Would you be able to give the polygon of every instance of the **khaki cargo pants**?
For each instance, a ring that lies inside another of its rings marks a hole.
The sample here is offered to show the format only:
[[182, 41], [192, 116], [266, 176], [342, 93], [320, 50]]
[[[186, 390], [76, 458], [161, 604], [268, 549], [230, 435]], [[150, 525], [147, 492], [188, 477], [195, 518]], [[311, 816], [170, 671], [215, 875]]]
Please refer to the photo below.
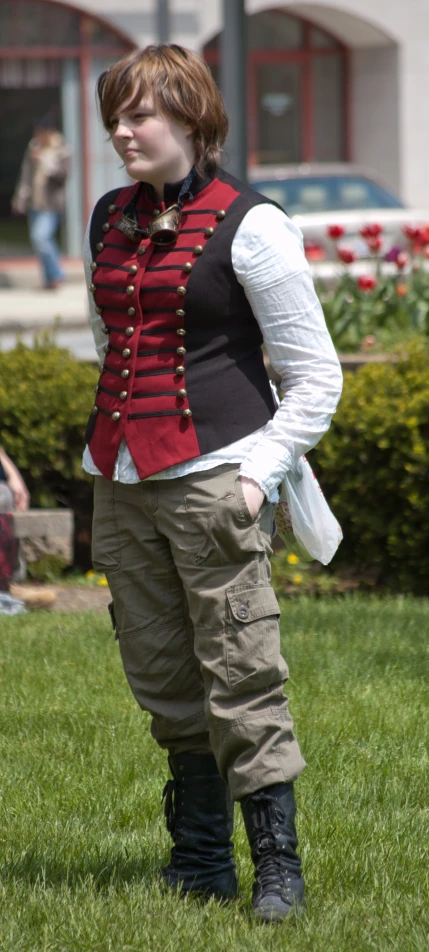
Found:
[[126, 677], [139, 706], [152, 715], [152, 733], [158, 744], [172, 753], [213, 751], [222, 777], [228, 782], [235, 800], [262, 787], [295, 779], [305, 765], [296, 741], [283, 687], [289, 673], [279, 650], [279, 607], [270, 583], [270, 564], [273, 506], [265, 501], [256, 519], [251, 518], [238, 476], [238, 465], [225, 465], [171, 480], [157, 480], [128, 485], [96, 476], [93, 536], [93, 563], [96, 570], [105, 572], [112, 593], [117, 634]]

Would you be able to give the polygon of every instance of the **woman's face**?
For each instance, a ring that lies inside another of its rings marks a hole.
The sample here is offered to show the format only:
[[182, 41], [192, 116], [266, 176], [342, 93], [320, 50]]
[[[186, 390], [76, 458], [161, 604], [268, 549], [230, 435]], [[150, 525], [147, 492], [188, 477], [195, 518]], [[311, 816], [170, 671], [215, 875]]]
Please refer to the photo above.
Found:
[[191, 127], [168, 117], [158, 111], [151, 96], [146, 94], [137, 105], [130, 110], [126, 102], [118, 114], [113, 118], [111, 135], [114, 148], [124, 162], [128, 173], [132, 179], [149, 182], [162, 196], [164, 183], [178, 181], [186, 176], [194, 163], [195, 158]]

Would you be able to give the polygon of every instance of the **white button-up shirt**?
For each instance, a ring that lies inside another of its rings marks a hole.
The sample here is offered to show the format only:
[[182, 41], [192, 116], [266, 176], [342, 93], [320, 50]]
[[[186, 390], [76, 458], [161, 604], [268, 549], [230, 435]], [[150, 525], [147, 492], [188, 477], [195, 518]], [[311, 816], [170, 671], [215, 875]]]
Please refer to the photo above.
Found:
[[[284, 396], [272, 420], [248, 436], [219, 450], [170, 467], [148, 478], [153, 479], [176, 478], [190, 473], [209, 469], [225, 463], [240, 463], [240, 474], [253, 479], [262, 489], [271, 502], [278, 501], [277, 488], [294, 461], [314, 446], [328, 429], [342, 390], [342, 375], [340, 365], [328, 331], [304, 253], [302, 233], [287, 216], [274, 206], [263, 204], [253, 207], [243, 218], [232, 243], [232, 264], [235, 275], [242, 286], [261, 330], [266, 350], [273, 368], [279, 375]], [[126, 483], [138, 483], [139, 477], [126, 443], [122, 440], [115, 465], [113, 479]], [[101, 331], [102, 319], [96, 314], [93, 298], [89, 295], [90, 321], [99, 358], [103, 362], [105, 338]], [[84, 260], [87, 282], [91, 283], [91, 256], [88, 227], [84, 248]], [[83, 468], [91, 474], [100, 475], [87, 445], [83, 459]]]

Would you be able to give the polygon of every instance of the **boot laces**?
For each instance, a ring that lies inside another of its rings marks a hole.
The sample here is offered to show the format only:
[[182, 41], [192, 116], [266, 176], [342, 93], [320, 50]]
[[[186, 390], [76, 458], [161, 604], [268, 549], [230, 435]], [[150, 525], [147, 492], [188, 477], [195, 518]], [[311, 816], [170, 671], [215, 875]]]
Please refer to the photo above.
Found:
[[281, 891], [292, 878], [288, 873], [287, 858], [282, 852], [284, 847], [276, 834], [276, 827], [286, 821], [285, 814], [274, 799], [265, 793], [252, 795], [254, 829], [258, 831], [255, 838], [254, 847], [254, 853], [257, 858], [257, 871], [259, 884], [263, 887], [275, 887], [276, 891]]

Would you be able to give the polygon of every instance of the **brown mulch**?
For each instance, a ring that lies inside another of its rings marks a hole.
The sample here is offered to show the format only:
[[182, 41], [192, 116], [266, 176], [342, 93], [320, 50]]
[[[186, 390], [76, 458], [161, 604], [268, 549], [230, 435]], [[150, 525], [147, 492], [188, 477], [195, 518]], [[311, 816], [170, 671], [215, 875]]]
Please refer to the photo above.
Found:
[[[44, 586], [40, 586], [40, 590], [46, 590], [54, 593], [56, 598], [49, 610], [66, 613], [73, 612], [79, 612], [94, 611], [100, 613], [107, 612], [107, 606], [111, 598], [110, 592], [108, 587], [95, 586], [91, 587], [54, 584], [47, 584]], [[26, 586], [25, 583], [19, 586], [24, 592], [27, 587], [33, 591], [37, 588], [33, 583]]]
[[49, 587], [56, 592], [56, 601], [53, 606], [53, 610], [63, 612], [89, 611], [106, 612], [108, 604], [111, 600], [111, 595], [108, 587], [89, 587], [65, 585], [67, 586], [55, 585]]

